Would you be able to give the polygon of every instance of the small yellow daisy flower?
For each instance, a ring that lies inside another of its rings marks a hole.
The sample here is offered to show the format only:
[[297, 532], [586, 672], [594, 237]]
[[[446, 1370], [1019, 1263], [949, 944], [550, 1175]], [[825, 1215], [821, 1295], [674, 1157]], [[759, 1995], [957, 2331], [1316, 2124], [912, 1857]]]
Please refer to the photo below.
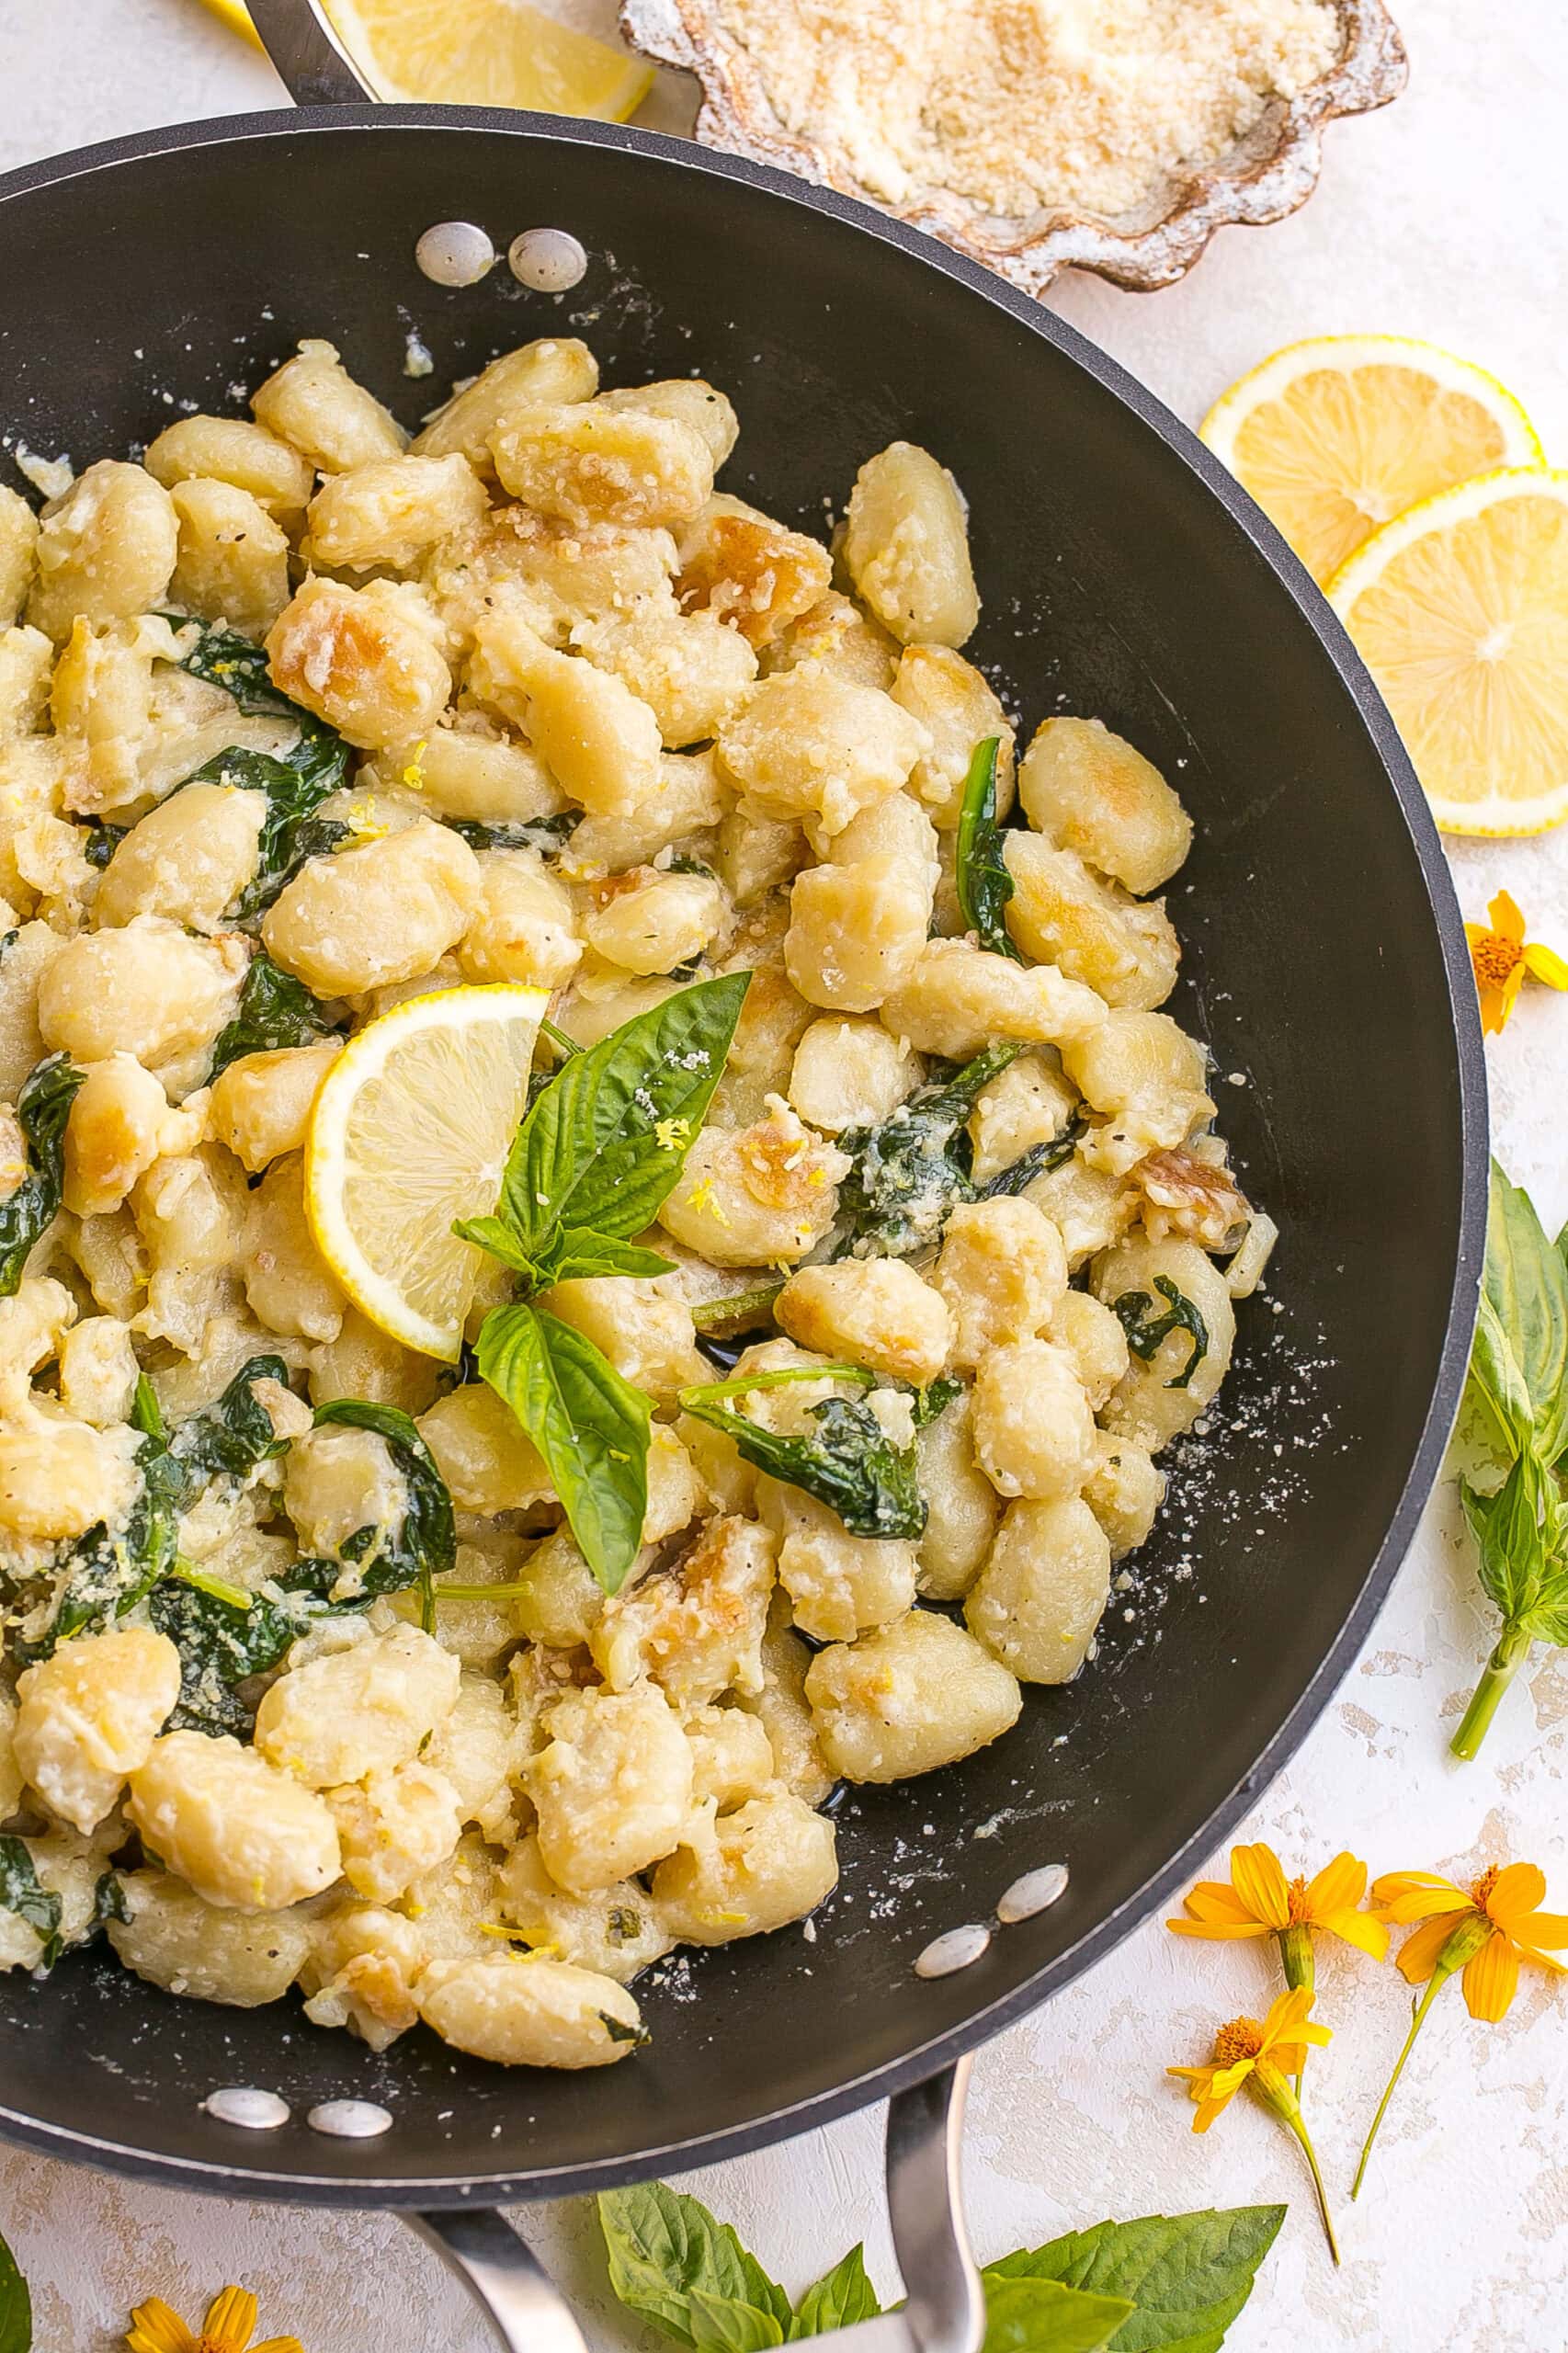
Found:
[[123, 2341], [131, 2353], [304, 2353], [297, 2336], [278, 2336], [252, 2345], [258, 2308], [255, 2295], [235, 2286], [227, 2286], [209, 2307], [199, 2336], [160, 2298], [153, 2297], [131, 2312], [131, 2325]]
[[1309, 2019], [1313, 1997], [1308, 1989], [1292, 1987], [1277, 1996], [1263, 2022], [1246, 2016], [1232, 2019], [1216, 2032], [1211, 2061], [1199, 2067], [1170, 2066], [1166, 2072], [1186, 2081], [1197, 2110], [1192, 2130], [1205, 2132], [1244, 2086], [1287, 2127], [1302, 2150], [1312, 2178], [1328, 2245], [1336, 2265], [1340, 2258], [1317, 2158], [1289, 2077], [1303, 2071], [1307, 2045], [1322, 2047], [1331, 2040], [1330, 2029]]
[[1490, 904], [1487, 925], [1467, 923], [1465, 926], [1481, 1006], [1483, 1034], [1500, 1033], [1510, 1017], [1527, 975], [1558, 991], [1568, 991], [1568, 961], [1546, 946], [1527, 940], [1525, 918], [1508, 892], [1499, 892]]

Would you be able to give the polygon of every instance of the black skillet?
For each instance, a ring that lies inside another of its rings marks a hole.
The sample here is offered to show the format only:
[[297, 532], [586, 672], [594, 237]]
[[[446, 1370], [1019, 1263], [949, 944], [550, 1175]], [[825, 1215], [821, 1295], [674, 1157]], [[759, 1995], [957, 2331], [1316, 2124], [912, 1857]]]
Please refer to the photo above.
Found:
[[[898, 435], [938, 451], [968, 493], [984, 615], [970, 652], [1013, 683], [1027, 729], [1057, 709], [1103, 716], [1177, 781], [1199, 830], [1171, 904], [1187, 951], [1176, 1011], [1207, 1039], [1246, 1184], [1283, 1229], [1266, 1300], [1243, 1307], [1238, 1358], [1212, 1431], [1176, 1470], [1173, 1501], [1089, 1671], [1069, 1689], [1036, 1692], [1013, 1734], [957, 1769], [842, 1805], [843, 1882], [809, 1942], [792, 1932], [692, 1958], [683, 1986], [648, 1994], [653, 2048], [608, 2073], [512, 2075], [469, 2061], [417, 2030], [380, 2058], [280, 2007], [244, 2013], [176, 2001], [95, 1958], [0, 1982], [0, 2130], [35, 2149], [229, 2196], [417, 2209], [487, 2306], [502, 2342], [579, 2346], [573, 2322], [489, 2205], [625, 2182], [760, 2147], [890, 2094], [894, 2222], [912, 2303], [873, 2329], [923, 2353], [974, 2353], [979, 2307], [950, 2200], [956, 2063], [1114, 1946], [1223, 1837], [1303, 1737], [1367, 1636], [1435, 1475], [1465, 1370], [1484, 1214], [1484, 1080], [1473, 993], [1449, 880], [1422, 794], [1368, 676], [1299, 563], [1193, 437], [1102, 354], [994, 277], [875, 212], [779, 174], [635, 131], [498, 112], [335, 104], [360, 94], [335, 45], [296, 0], [256, 0], [255, 11], [305, 115], [269, 114], [149, 132], [0, 179], [0, 431], [82, 462], [148, 439], [184, 404], [226, 412], [306, 334], [332, 336], [352, 369], [411, 422], [432, 394], [401, 372], [411, 326], [435, 354], [437, 388], [532, 335], [581, 331], [614, 381], [699, 370], [734, 394], [744, 427], [728, 486], [816, 529], [867, 456]], [[480, 222], [500, 247], [535, 224], [573, 231], [591, 257], [581, 287], [560, 300], [524, 291], [501, 264], [476, 288], [439, 291], [414, 265], [420, 233], [449, 220]], [[986, 1916], [1017, 1874], [1055, 1859], [1070, 1866], [1067, 1895], [952, 1977], [918, 1980], [910, 1964], [937, 1931]], [[225, 2084], [275, 2087], [294, 2117], [267, 2136], [218, 2123], [200, 2102]], [[326, 2140], [303, 2121], [312, 2104], [350, 2096], [382, 2102], [394, 2121], [377, 2140]]]

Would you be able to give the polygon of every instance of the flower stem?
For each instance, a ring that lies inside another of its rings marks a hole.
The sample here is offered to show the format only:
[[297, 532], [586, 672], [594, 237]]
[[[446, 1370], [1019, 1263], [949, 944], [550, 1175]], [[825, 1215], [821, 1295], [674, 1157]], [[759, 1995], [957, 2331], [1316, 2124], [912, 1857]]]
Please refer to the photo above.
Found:
[[[1311, 1928], [1304, 1922], [1292, 1921], [1283, 1929], [1277, 1931], [1283, 1972], [1288, 1987], [1312, 1991], [1315, 1984], [1315, 1967]], [[1297, 2100], [1301, 2097], [1306, 2048], [1302, 2045], [1303, 2065], [1294, 2078]]]
[[1342, 2260], [1326, 2197], [1326, 2193], [1312, 2143], [1299, 2111], [1290, 2128], [1301, 2147], [1311, 2172], [1330, 2253], [1335, 2266], [1339, 2266]]
[[1393, 2069], [1383, 2093], [1364, 2143], [1351, 2191], [1352, 2200], [1358, 2196], [1373, 2144], [1415, 2041], [1436, 1995], [1453, 1970], [1439, 1968], [1434, 1973], [1419, 2001], [1413, 2006], [1412, 2022]]
[[1496, 1709], [1519, 1666], [1528, 1656], [1533, 1643], [1530, 1634], [1514, 1624], [1506, 1625], [1479, 1680], [1460, 1724], [1450, 1744], [1451, 1754], [1469, 1762], [1476, 1757]]

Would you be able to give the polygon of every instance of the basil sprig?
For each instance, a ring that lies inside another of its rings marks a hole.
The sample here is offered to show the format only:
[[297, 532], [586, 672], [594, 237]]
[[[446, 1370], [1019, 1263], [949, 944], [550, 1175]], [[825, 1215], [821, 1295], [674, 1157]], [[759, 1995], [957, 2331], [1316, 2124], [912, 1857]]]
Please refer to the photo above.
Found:
[[85, 1077], [62, 1051], [36, 1063], [19, 1090], [16, 1108], [25, 1144], [26, 1159], [21, 1179], [0, 1203], [0, 1298], [17, 1291], [28, 1258], [61, 1209], [63, 1192], [64, 1136], [71, 1106]]
[[[676, 1182], [722, 1074], [751, 976], [738, 972], [683, 989], [587, 1050], [569, 1054], [527, 1112], [508, 1157], [494, 1214], [460, 1222], [454, 1230], [515, 1270], [527, 1295], [572, 1279], [614, 1276], [652, 1277], [670, 1271], [670, 1261], [630, 1239], [648, 1227]], [[479, 1373], [508, 1404], [544, 1461], [583, 1555], [606, 1592], [619, 1591], [639, 1551], [644, 1510], [652, 1401], [620, 1376], [591, 1340], [525, 1298], [486, 1316], [475, 1348]]]
[[974, 932], [982, 948], [1019, 961], [1023, 961], [1006, 926], [1005, 909], [1015, 894], [1015, 884], [1003, 855], [1003, 834], [997, 819], [996, 768], [1001, 738], [993, 736], [977, 744], [966, 778], [955, 845], [955, 885], [966, 927]]
[[1164, 1383], [1170, 1390], [1187, 1389], [1199, 1366], [1209, 1353], [1210, 1336], [1205, 1319], [1197, 1305], [1166, 1276], [1155, 1276], [1154, 1288], [1166, 1303], [1163, 1313], [1145, 1290], [1123, 1292], [1113, 1303], [1113, 1311], [1123, 1326], [1130, 1349], [1143, 1361], [1150, 1360], [1165, 1339], [1175, 1330], [1186, 1332], [1192, 1344], [1183, 1370]]
[[[1216, 2353], [1250, 2297], [1256, 2276], [1284, 2220], [1283, 2205], [1106, 2222], [1003, 2257], [983, 2270], [989, 2353]], [[600, 2194], [597, 2202], [611, 2289], [621, 2303], [685, 2353], [755, 2353], [874, 2318], [883, 2310], [857, 2245], [794, 2303], [736, 2235], [697, 2200], [656, 2182]]]
[[1461, 1480], [1461, 1503], [1477, 1548], [1482, 1587], [1502, 1615], [1503, 1628], [1450, 1747], [1458, 1757], [1474, 1758], [1504, 1693], [1537, 1640], [1568, 1646], [1568, 1227], [1551, 1243], [1528, 1197], [1493, 1162], [1482, 1293], [1465, 1397], [1468, 1423], [1501, 1480], [1493, 1490]]
[[942, 1378], [925, 1391], [909, 1392], [906, 1384], [853, 1364], [830, 1362], [818, 1365], [780, 1367], [685, 1389], [678, 1399], [684, 1411], [730, 1438], [744, 1460], [783, 1483], [797, 1486], [834, 1510], [850, 1534], [875, 1539], [918, 1538], [925, 1530], [928, 1510], [920, 1491], [916, 1451], [894, 1444], [864, 1397], [830, 1396], [806, 1408], [816, 1427], [811, 1435], [774, 1432], [752, 1421], [740, 1410], [740, 1400], [753, 1392], [803, 1381], [836, 1381], [862, 1391], [892, 1388], [912, 1392], [916, 1430], [935, 1420], [958, 1393], [962, 1384]]

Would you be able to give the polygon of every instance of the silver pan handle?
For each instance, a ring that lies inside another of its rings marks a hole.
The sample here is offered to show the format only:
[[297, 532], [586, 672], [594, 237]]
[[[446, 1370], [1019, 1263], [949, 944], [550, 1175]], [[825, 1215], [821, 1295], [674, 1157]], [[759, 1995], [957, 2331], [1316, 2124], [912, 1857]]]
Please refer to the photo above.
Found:
[[[892, 2098], [888, 2112], [886, 2154], [891, 2227], [908, 2300], [900, 2310], [834, 2333], [835, 2353], [978, 2353], [984, 2335], [984, 2295], [965, 2233], [958, 2168], [969, 2061], [949, 2071]], [[570, 2309], [519, 2234], [495, 2211], [432, 2211], [406, 2218], [464, 2280], [506, 2353], [585, 2353], [585, 2341]]]
[[248, 12], [268, 56], [297, 106], [303, 108], [373, 101], [378, 94], [365, 82], [320, 6], [319, 0], [253, 0]]

